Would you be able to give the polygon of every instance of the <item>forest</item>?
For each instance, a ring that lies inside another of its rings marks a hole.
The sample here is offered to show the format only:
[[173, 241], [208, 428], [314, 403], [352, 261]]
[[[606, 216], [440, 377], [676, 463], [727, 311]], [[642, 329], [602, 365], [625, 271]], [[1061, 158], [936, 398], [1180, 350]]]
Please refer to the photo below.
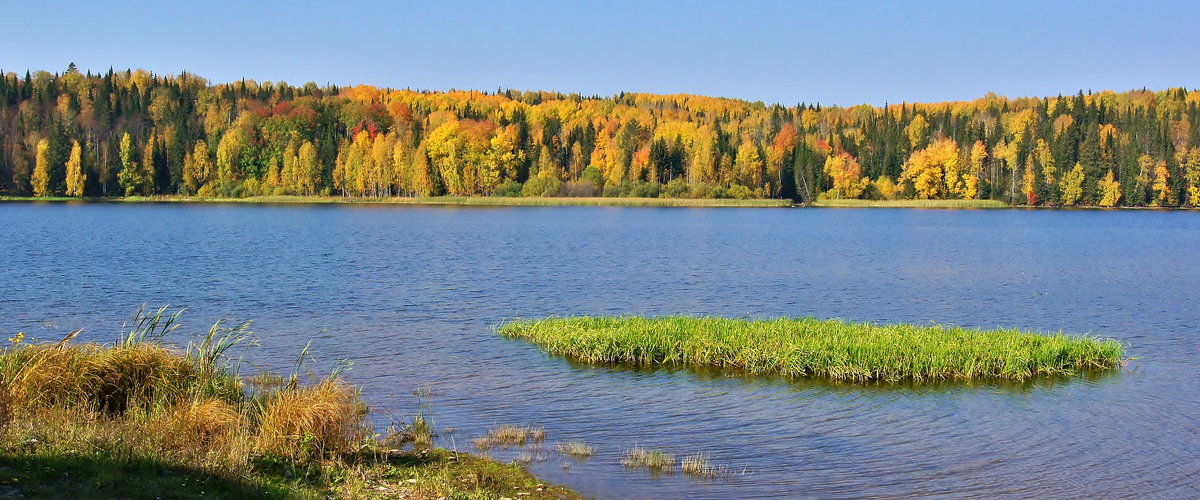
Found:
[[158, 75], [142, 70], [82, 72], [72, 64], [63, 72], [0, 73], [0, 195], [24, 197], [110, 197], [133, 196], [243, 197], [266, 195], [369, 197], [488, 196], [582, 196], [702, 198], [784, 198], [807, 204], [826, 199], [984, 199], [1029, 206], [1200, 207], [1200, 91], [1183, 89], [1086, 92], [1050, 97], [1007, 98], [992, 93], [973, 101], [840, 106], [801, 103], [791, 106], [703, 96], [624, 93], [607, 97], [540, 91], [428, 91], [251, 81], [213, 83], [193, 74]]

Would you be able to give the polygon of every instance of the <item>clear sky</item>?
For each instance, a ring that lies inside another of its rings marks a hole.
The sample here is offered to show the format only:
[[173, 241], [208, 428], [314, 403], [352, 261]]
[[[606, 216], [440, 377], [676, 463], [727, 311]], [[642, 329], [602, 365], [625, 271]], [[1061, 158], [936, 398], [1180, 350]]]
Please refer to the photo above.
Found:
[[842, 104], [973, 99], [991, 91], [1010, 96], [1071, 94], [1078, 90], [1200, 87], [1200, 2], [1027, 1], [829, 2], [576, 2], [570, 1], [520, 2], [334, 2], [223, 0], [132, 2], [6, 0], [0, 11], [0, 69], [22, 72], [26, 69], [61, 71], [73, 60], [81, 69], [138, 68], [173, 74], [185, 70], [218, 82], [249, 78], [302, 84], [308, 82], [436, 89], [541, 89], [607, 95], [624, 90], [663, 93], [682, 92], [793, 104], [801, 101]]

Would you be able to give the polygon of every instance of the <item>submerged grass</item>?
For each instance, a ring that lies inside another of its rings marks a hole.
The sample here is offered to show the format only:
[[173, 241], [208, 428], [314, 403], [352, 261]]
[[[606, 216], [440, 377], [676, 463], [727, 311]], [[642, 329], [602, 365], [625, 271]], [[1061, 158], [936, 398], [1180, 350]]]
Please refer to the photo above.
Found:
[[498, 326], [500, 335], [532, 341], [551, 354], [567, 356], [591, 364], [679, 365], [706, 366], [737, 369], [756, 374], [777, 374], [790, 377], [823, 377], [835, 380], [870, 382], [995, 379], [1024, 380], [1037, 376], [1073, 375], [1082, 371], [1106, 369], [1122, 365], [1125, 353], [1120, 341], [1062, 334], [1045, 335], [1013, 329], [984, 330], [942, 326], [856, 324], [843, 321], [808, 318], [755, 320], [707, 317], [630, 317], [572, 317], [514, 321]]
[[219, 323], [181, 350], [159, 342], [174, 329], [178, 313], [168, 315], [165, 309], [141, 311], [113, 343], [70, 343], [77, 331], [58, 343], [25, 343], [23, 335], [15, 335], [0, 352], [0, 496], [108, 498], [203, 497], [232, 498], [395, 498], [478, 498], [525, 496], [532, 498], [575, 498], [574, 492], [544, 485], [520, 467], [438, 449], [405, 451], [388, 448], [366, 422], [366, 411], [355, 389], [333, 375], [326, 377], [272, 377], [255, 390], [250, 390], [227, 355], [234, 346], [250, 344], [246, 324], [226, 328]]

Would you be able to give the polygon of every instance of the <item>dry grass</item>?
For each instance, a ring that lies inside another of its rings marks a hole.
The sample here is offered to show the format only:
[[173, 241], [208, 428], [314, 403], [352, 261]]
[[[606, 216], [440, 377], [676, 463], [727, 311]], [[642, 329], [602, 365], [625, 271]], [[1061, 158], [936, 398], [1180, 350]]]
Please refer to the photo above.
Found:
[[257, 438], [257, 448], [266, 453], [272, 453], [292, 459], [307, 458], [346, 451], [349, 447], [349, 443], [361, 437], [361, 419], [358, 413], [355, 395], [351, 389], [334, 381], [327, 380], [311, 386], [285, 389], [269, 398], [260, 410]]

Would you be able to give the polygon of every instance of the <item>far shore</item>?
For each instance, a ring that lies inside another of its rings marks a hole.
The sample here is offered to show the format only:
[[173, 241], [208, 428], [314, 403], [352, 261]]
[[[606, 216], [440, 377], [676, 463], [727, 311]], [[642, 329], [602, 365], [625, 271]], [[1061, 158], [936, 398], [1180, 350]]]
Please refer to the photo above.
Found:
[[614, 206], [647, 207], [788, 207], [793, 206], [792, 200], [772, 199], [716, 199], [666, 198], [600, 197], [460, 197], [450, 196], [428, 197], [380, 197], [304, 196], [285, 195], [259, 196], [240, 198], [206, 198], [168, 195], [147, 197], [77, 198], [65, 197], [0, 197], [0, 201], [31, 202], [69, 202], [74, 201], [108, 203], [218, 203], [281, 204], [365, 204], [463, 206]]
[[88, 197], [80, 198], [59, 196], [43, 197], [15, 196], [0, 196], [0, 202], [32, 202], [129, 203], [259, 204], [362, 204], [373, 205], [529, 207], [546, 206], [668, 207], [723, 208], [885, 208], [950, 209], [1132, 210], [1197, 210], [1192, 207], [1118, 207], [1074, 206], [1070, 207], [1012, 205], [999, 200], [921, 199], [874, 200], [860, 199], [818, 200], [807, 204], [786, 199], [639, 198], [635, 197], [505, 197], [495, 196], [377, 197], [272, 195], [235, 198], [197, 197], [178, 195], [109, 197]]

